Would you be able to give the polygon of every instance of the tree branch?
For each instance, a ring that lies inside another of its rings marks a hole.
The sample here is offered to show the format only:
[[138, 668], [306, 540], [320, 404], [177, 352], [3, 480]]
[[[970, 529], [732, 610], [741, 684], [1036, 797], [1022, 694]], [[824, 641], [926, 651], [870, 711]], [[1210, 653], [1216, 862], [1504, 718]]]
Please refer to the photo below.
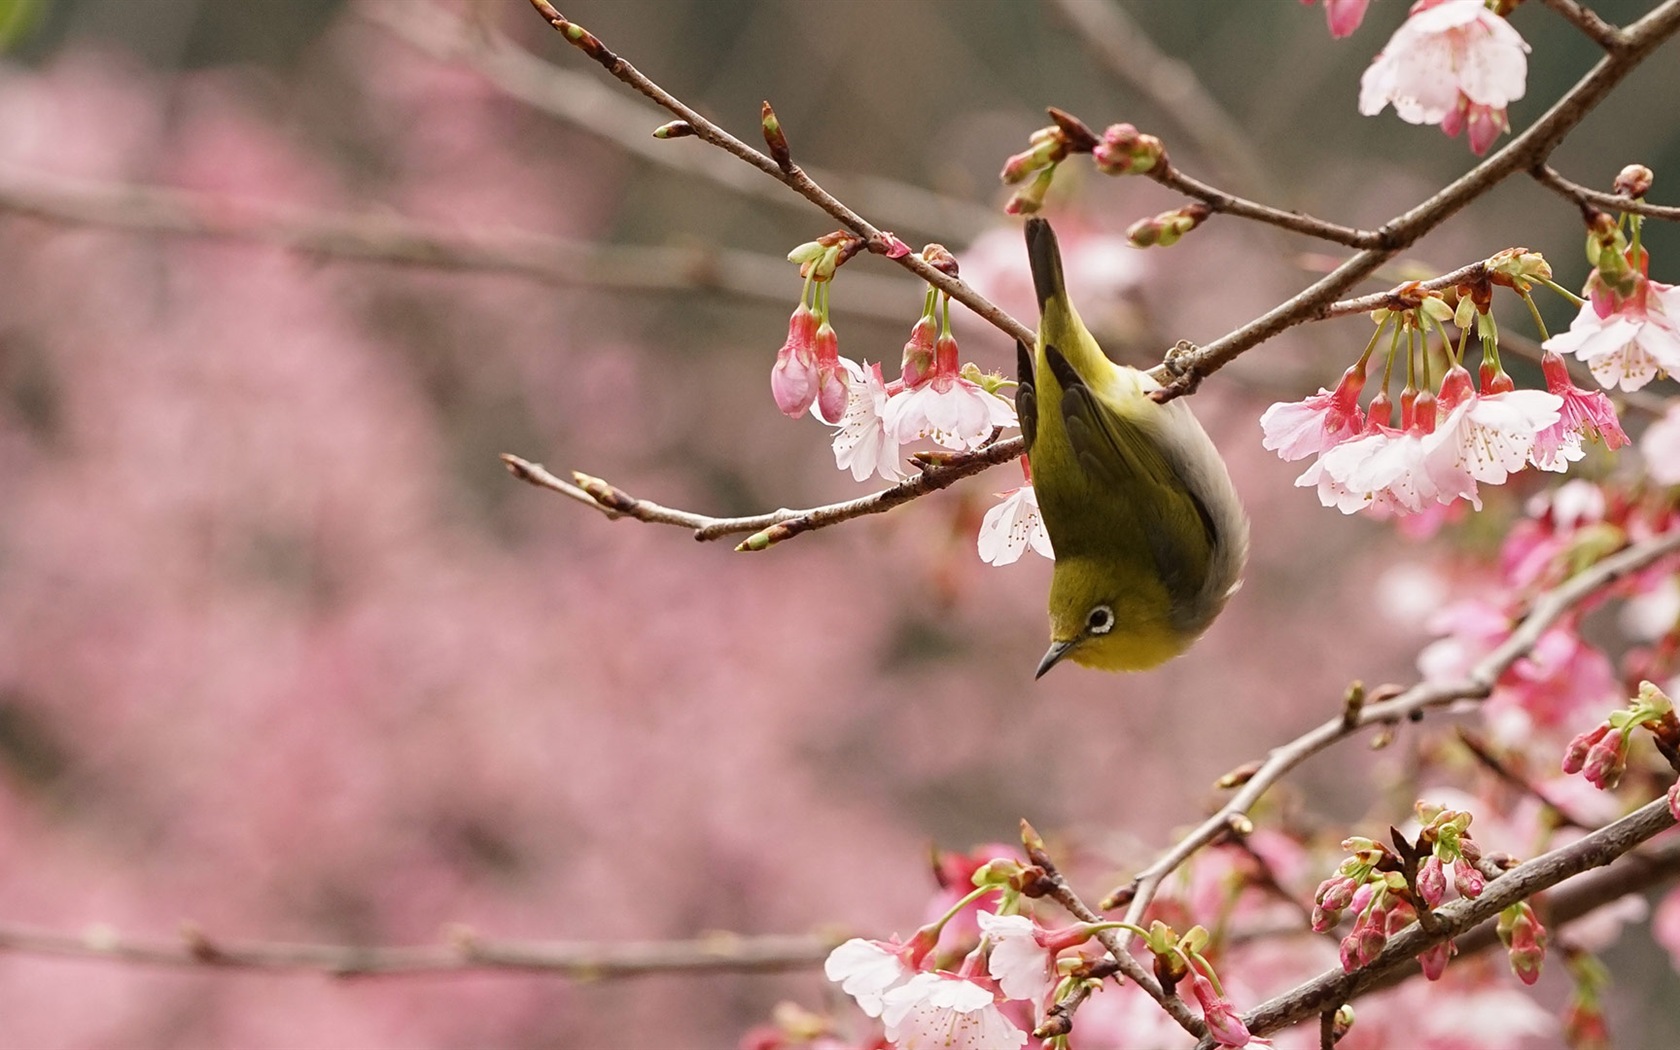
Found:
[[[785, 172], [775, 160], [739, 140], [658, 85], [584, 29], [566, 20], [547, 0], [529, 0], [541, 16], [567, 40], [618, 79], [693, 126], [696, 137], [719, 148], [799, 193], [867, 242], [872, 251], [884, 251], [887, 244], [883, 232], [815, 182], [798, 164], [790, 164]], [[1013, 339], [1030, 344], [1036, 341], [1035, 333], [958, 279], [945, 274], [912, 253], [896, 259], [897, 263], [946, 293]]]
[[273, 971], [313, 971], [337, 977], [379, 976], [495, 970], [550, 973], [588, 980], [632, 977], [663, 973], [770, 972], [806, 968], [821, 962], [840, 939], [805, 935], [750, 936], [719, 934], [694, 940], [604, 943], [487, 940], [465, 929], [449, 931], [445, 943], [405, 947], [376, 947], [215, 939], [189, 924], [175, 940], [126, 937], [100, 926], [78, 935], [15, 924], [0, 924], [0, 951], [96, 959], [136, 964]]
[[1545, 631], [1582, 602], [1628, 576], [1680, 550], [1680, 529], [1628, 546], [1539, 596], [1506, 640], [1480, 660], [1463, 680], [1445, 683], [1421, 682], [1391, 697], [1364, 703], [1273, 750], [1229, 801], [1107, 899], [1129, 900], [1125, 921], [1139, 925], [1162, 880], [1203, 847], [1234, 828], [1247, 826], [1250, 810], [1271, 787], [1302, 762], [1340, 740], [1372, 725], [1397, 723], [1411, 714], [1462, 700], [1486, 700], [1501, 676], [1536, 645]]
[[[1243, 1018], [1250, 1031], [1261, 1036], [1347, 1002], [1377, 987], [1387, 975], [1415, 964], [1415, 956], [1438, 942], [1465, 932], [1497, 915], [1506, 907], [1592, 868], [1603, 867], [1676, 823], [1665, 799], [1657, 799], [1623, 818], [1572, 843], [1520, 865], [1489, 881], [1480, 897], [1453, 901], [1434, 912], [1440, 928], [1428, 933], [1415, 922], [1390, 939], [1376, 959], [1350, 973], [1334, 969], [1256, 1008]], [[1205, 1039], [1197, 1050], [1210, 1050], [1212, 1044]]]
[[756, 534], [739, 546], [738, 550], [762, 550], [789, 537], [866, 515], [882, 513], [911, 500], [944, 488], [994, 465], [1018, 458], [1023, 453], [1024, 439], [1017, 437], [993, 443], [975, 452], [946, 457], [923, 467], [922, 472], [892, 487], [862, 497], [801, 510], [783, 509], [751, 516], [719, 518], [676, 509], [637, 498], [600, 479], [574, 472], [574, 484], [562, 480], [538, 464], [504, 452], [501, 458], [509, 471], [518, 479], [572, 498], [602, 512], [610, 519], [629, 517], [643, 522], [674, 525], [694, 530], [694, 538], [703, 542], [746, 532]]
[[1606, 51], [1613, 53], [1627, 45], [1621, 31], [1575, 0], [1542, 0], [1543, 4], [1559, 14]]
[[1632, 213], [1668, 221], [1680, 221], [1680, 207], [1657, 205], [1611, 193], [1594, 190], [1571, 181], [1546, 164], [1540, 164], [1531, 169], [1530, 173], [1538, 183], [1579, 204], [1587, 204], [1601, 209]]
[[1604, 58], [1534, 124], [1485, 161], [1420, 204], [1382, 225], [1386, 247], [1363, 250], [1293, 297], [1237, 329], [1175, 361], [1174, 377], [1163, 393], [1169, 398], [1190, 391], [1197, 383], [1254, 346], [1303, 321], [1323, 317], [1323, 311], [1338, 296], [1475, 199], [1512, 174], [1540, 165], [1575, 126], [1655, 48], [1680, 29], [1680, 0], [1668, 0], [1620, 34], [1624, 45]]
[[1374, 249], [1386, 246], [1391, 239], [1390, 235], [1382, 231], [1366, 231], [1334, 223], [1301, 213], [1274, 208], [1235, 195], [1202, 182], [1180, 171], [1169, 160], [1158, 165], [1146, 175], [1162, 185], [1207, 204], [1213, 211], [1261, 222], [1289, 231], [1354, 248]]

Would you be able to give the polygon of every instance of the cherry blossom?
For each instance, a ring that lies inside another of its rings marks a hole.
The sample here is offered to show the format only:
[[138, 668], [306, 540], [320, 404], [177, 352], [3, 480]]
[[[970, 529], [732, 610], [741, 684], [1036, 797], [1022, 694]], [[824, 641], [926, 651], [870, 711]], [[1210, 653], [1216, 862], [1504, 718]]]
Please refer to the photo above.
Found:
[[1000, 494], [1001, 501], [987, 511], [979, 530], [977, 544], [980, 556], [986, 563], [999, 566], [1016, 562], [1025, 549], [1029, 549], [1049, 559], [1054, 557], [1049, 537], [1040, 515], [1034, 487], [1027, 484]]
[[1055, 952], [1042, 943], [1037, 925], [1029, 918], [1019, 915], [998, 915], [983, 911], [976, 914], [981, 931], [992, 942], [987, 968], [1006, 998], [1040, 1003], [1055, 985]]
[[[888, 435], [884, 424], [883, 412], [889, 396], [889, 387], [884, 381], [879, 363], [861, 365], [841, 357], [840, 364], [849, 377], [847, 405], [837, 424], [833, 439], [833, 449], [838, 469], [850, 471], [854, 479], [861, 482], [875, 474], [890, 482], [902, 481], [906, 475], [902, 468], [898, 442]], [[818, 409], [813, 403], [812, 412], [817, 415]]]
[[1528, 463], [1539, 434], [1559, 421], [1563, 399], [1554, 393], [1532, 390], [1506, 390], [1496, 393], [1477, 394], [1469, 391], [1469, 375], [1461, 366], [1450, 370], [1442, 385], [1441, 405], [1450, 411], [1426, 441], [1426, 455], [1437, 467], [1447, 462], [1481, 483], [1500, 484]]
[[1260, 424], [1264, 434], [1263, 447], [1276, 452], [1285, 462], [1319, 454], [1359, 435], [1365, 422], [1357, 400], [1365, 381], [1365, 368], [1362, 362], [1347, 369], [1334, 391], [1320, 388], [1319, 392], [1301, 401], [1272, 404], [1261, 417]]
[[1026, 1044], [1028, 1034], [1006, 1018], [998, 1008], [996, 994], [974, 981], [943, 972], [923, 972], [885, 993], [882, 1018], [889, 1042], [900, 1050], [1013, 1050]]
[[1471, 148], [1480, 155], [1508, 125], [1505, 108], [1525, 93], [1528, 47], [1516, 30], [1479, 0], [1426, 1], [1418, 4], [1362, 77], [1358, 109], [1365, 115], [1375, 115], [1392, 102], [1398, 117], [1412, 124], [1438, 124], [1451, 136], [1468, 127]]
[[1630, 391], [1643, 387], [1661, 372], [1680, 371], [1680, 294], [1675, 287], [1635, 275], [1636, 291], [1625, 297], [1597, 295], [1583, 306], [1567, 331], [1546, 340], [1543, 348], [1562, 354], [1573, 354], [1588, 365], [1596, 379], [1605, 387], [1617, 386]]
[[887, 434], [903, 445], [926, 436], [944, 447], [954, 449], [976, 449], [988, 439], [995, 428], [1016, 425], [1016, 415], [1013, 405], [959, 373], [956, 340], [946, 333], [937, 340], [933, 371], [889, 398], [882, 413]]
[[888, 942], [852, 938], [833, 949], [825, 961], [824, 972], [829, 980], [840, 984], [842, 990], [853, 997], [865, 1014], [871, 1017], [880, 1017], [884, 1008], [884, 994], [908, 981], [914, 972], [906, 960], [906, 946]]

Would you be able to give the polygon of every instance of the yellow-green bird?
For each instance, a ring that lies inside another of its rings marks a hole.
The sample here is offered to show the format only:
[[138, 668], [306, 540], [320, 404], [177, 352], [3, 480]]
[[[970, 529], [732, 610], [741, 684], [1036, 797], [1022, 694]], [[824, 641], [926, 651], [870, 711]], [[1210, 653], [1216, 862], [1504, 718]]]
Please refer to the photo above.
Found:
[[1160, 386], [1142, 371], [1109, 361], [1068, 300], [1056, 236], [1047, 222], [1034, 217], [1026, 224], [1026, 241], [1041, 317], [1035, 351], [1019, 345], [1018, 413], [1030, 461], [1039, 508], [1056, 557], [1049, 597], [1051, 644], [1036, 670], [1039, 677], [1064, 658], [1107, 671], [1152, 668], [1183, 652], [1206, 630], [1238, 587], [1248, 545], [1248, 524], [1222, 458], [1182, 398], [1158, 405], [1148, 394]]

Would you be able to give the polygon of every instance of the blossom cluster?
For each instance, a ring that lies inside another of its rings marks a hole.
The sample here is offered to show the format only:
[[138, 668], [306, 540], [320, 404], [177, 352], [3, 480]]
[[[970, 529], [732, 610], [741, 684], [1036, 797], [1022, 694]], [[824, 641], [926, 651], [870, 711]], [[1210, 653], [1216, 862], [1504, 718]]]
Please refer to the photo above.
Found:
[[[1436, 293], [1421, 293], [1412, 308], [1376, 311], [1377, 330], [1360, 359], [1344, 373], [1337, 385], [1297, 402], [1273, 404], [1260, 418], [1264, 446], [1289, 461], [1317, 457], [1295, 484], [1316, 489], [1322, 504], [1349, 514], [1366, 509], [1409, 516], [1464, 500], [1480, 510], [1479, 485], [1500, 485], [1527, 466], [1560, 473], [1584, 457], [1586, 440], [1601, 440], [1612, 450], [1628, 441], [1605, 394], [1576, 387], [1558, 353], [1548, 351], [1542, 364], [1547, 390], [1518, 389], [1498, 359], [1497, 330], [1490, 314], [1476, 307], [1472, 295], [1461, 295], [1455, 309]], [[1515, 249], [1489, 260], [1489, 279], [1508, 281], [1526, 298], [1528, 283], [1549, 279], [1549, 268], [1537, 254]], [[1362, 411], [1359, 401], [1375, 349], [1385, 330], [1393, 333], [1382, 384]], [[1427, 332], [1431, 325], [1441, 331], [1445, 365], [1438, 389], [1428, 382], [1432, 358]], [[1461, 361], [1472, 323], [1482, 334], [1482, 363], [1475, 378]], [[1399, 426], [1388, 387], [1397, 360], [1403, 360], [1407, 382], [1399, 400]], [[1444, 320], [1456, 320], [1463, 332], [1456, 348], [1445, 335]]]
[[[838, 232], [795, 248], [788, 259], [799, 264], [807, 283], [790, 320], [788, 337], [772, 367], [771, 388], [778, 407], [792, 418], [808, 413], [834, 428], [832, 445], [837, 467], [861, 482], [875, 475], [893, 483], [905, 480], [905, 449], [923, 440], [955, 452], [978, 449], [1018, 422], [1013, 403], [999, 393], [1012, 382], [963, 362], [950, 319], [950, 297], [929, 286], [921, 311], [902, 349], [898, 378], [888, 381], [880, 364], [840, 357], [837, 337], [829, 318], [829, 291], [836, 272], [858, 242]], [[1050, 558], [1052, 553], [1028, 476], [1029, 483], [1001, 494], [1003, 500], [987, 513], [977, 540], [982, 560], [999, 565], [1016, 561], [1026, 548]], [[955, 259], [940, 245], [927, 245], [921, 254], [940, 268], [955, 272]]]

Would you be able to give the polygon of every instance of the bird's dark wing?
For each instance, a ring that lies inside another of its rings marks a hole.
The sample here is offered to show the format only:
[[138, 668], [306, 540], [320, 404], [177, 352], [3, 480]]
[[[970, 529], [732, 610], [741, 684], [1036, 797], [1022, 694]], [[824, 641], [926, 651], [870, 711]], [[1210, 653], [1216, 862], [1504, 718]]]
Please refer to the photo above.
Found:
[[1095, 488], [1115, 494], [1145, 486], [1144, 494], [1118, 509], [1135, 517], [1151, 547], [1161, 576], [1173, 597], [1187, 599], [1200, 588], [1207, 571], [1210, 553], [1217, 541], [1217, 529], [1212, 515], [1187, 478], [1180, 477], [1153, 437], [1138, 424], [1104, 403], [1056, 348], [1046, 347], [1046, 362], [1062, 393], [1060, 404], [1064, 427], [1076, 460]]
[[1018, 383], [1015, 400], [1015, 405], [1026, 451], [1030, 454], [1036, 438], [1037, 426], [1037, 408], [1034, 381], [1034, 369], [1031, 351], [1022, 343], [1018, 341]]

